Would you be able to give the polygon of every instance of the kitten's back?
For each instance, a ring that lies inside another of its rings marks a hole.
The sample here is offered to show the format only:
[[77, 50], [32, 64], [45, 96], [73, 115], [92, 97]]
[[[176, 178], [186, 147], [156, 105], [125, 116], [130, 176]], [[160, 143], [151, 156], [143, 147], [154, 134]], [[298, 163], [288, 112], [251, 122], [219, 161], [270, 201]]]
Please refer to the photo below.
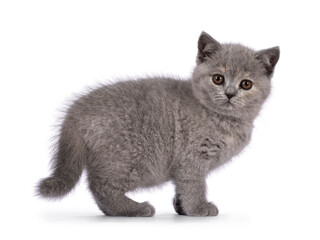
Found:
[[[61, 127], [55, 154], [53, 158], [53, 172], [50, 177], [43, 179], [38, 186], [38, 194], [43, 197], [52, 198], [61, 197], [70, 192], [80, 178], [83, 168], [88, 165], [88, 155], [93, 152], [98, 152], [102, 149], [109, 148], [110, 152], [121, 144], [129, 144], [133, 141], [135, 145], [152, 145], [158, 147], [148, 150], [153, 151], [148, 154], [156, 163], [159, 159], [159, 164], [155, 166], [154, 171], [149, 169], [155, 177], [155, 183], [147, 182], [144, 184], [155, 184], [163, 181], [168, 177], [163, 175], [157, 176], [157, 173], [165, 173], [166, 165], [168, 161], [169, 152], [173, 146], [171, 137], [174, 130], [174, 105], [183, 99], [189, 99], [192, 94], [190, 82], [167, 78], [150, 78], [138, 80], [120, 82], [100, 87], [82, 96], [71, 105], [67, 112]], [[125, 145], [124, 149], [132, 149], [132, 146]]]

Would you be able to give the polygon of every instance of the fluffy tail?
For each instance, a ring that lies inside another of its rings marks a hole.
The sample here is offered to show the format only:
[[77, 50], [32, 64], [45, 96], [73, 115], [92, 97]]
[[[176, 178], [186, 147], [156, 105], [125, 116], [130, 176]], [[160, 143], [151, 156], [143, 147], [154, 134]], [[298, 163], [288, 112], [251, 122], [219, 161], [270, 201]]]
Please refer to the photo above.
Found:
[[70, 192], [75, 185], [78, 181], [82, 173], [85, 164], [86, 156], [86, 147], [83, 142], [81, 137], [75, 135], [76, 131], [77, 132], [74, 125], [66, 126], [64, 125], [61, 129], [60, 135], [58, 141], [55, 155], [53, 159], [52, 173], [50, 177], [41, 180], [37, 187], [37, 194], [43, 197], [48, 198], [58, 198], [63, 196]]

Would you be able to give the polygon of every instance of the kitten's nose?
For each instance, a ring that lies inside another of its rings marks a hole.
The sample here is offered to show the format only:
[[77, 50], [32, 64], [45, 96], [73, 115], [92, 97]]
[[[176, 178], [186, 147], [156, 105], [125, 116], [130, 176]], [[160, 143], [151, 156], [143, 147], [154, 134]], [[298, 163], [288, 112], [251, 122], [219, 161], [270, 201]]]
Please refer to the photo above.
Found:
[[229, 100], [233, 97], [234, 97], [235, 94], [227, 93], [225, 94]]

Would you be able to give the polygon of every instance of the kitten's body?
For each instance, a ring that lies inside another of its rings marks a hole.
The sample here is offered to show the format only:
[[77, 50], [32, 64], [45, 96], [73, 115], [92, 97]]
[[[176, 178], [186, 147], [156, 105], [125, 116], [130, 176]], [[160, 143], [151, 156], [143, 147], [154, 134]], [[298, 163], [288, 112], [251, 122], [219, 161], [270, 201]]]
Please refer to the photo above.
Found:
[[[201, 56], [201, 48], [199, 39], [198, 66], [190, 80], [179, 80], [164, 78], [143, 79], [135, 81], [121, 82], [101, 87], [78, 99], [69, 109], [62, 125], [54, 165], [53, 176], [43, 180], [39, 186], [39, 191], [42, 196], [49, 197], [59, 197], [64, 195], [72, 189], [81, 175], [83, 168], [87, 169], [90, 188], [100, 209], [107, 215], [140, 216], [153, 216], [154, 208], [147, 203], [137, 203], [125, 196], [126, 192], [142, 187], [148, 187], [156, 185], [172, 180], [176, 187], [176, 196], [174, 200], [174, 207], [179, 214], [192, 215], [216, 215], [219, 210], [211, 203], [207, 202], [205, 194], [205, 178], [210, 171], [223, 164], [241, 151], [249, 142], [254, 120], [270, 90], [270, 83], [266, 84], [267, 88], [262, 91], [262, 97], [256, 100], [258, 106], [238, 107], [241, 101], [228, 104], [224, 107], [217, 107], [208, 105], [209, 98], [204, 92], [209, 85], [203, 85], [207, 75], [211, 68], [219, 69], [224, 65], [224, 74], [234, 74], [233, 79], [246, 77], [250, 71], [252, 77], [263, 69], [263, 64], [254, 71], [249, 68], [243, 68], [235, 74], [226, 68], [233, 68], [227, 57], [225, 62], [219, 60], [219, 64], [204, 60], [206, 55]], [[245, 50], [242, 54], [254, 57], [253, 50]], [[261, 84], [255, 83], [257, 87]]]

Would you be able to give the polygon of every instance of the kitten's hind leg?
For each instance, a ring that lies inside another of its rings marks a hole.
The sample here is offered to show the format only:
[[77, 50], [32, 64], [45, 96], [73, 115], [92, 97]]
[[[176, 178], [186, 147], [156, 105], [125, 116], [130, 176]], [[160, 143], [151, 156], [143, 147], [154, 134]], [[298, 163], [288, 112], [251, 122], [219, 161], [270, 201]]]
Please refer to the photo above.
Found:
[[127, 197], [124, 192], [113, 187], [109, 185], [100, 186], [96, 184], [90, 184], [90, 188], [93, 194], [98, 206], [102, 212], [106, 215], [111, 216], [117, 216], [140, 217], [150, 217], [154, 215], [155, 211], [154, 207], [147, 202], [139, 203]]
[[138, 217], [151, 217], [155, 214], [155, 210], [154, 207], [147, 202], [139, 203], [134, 201], [123, 194], [118, 194], [120, 195], [108, 197], [108, 199], [104, 199], [103, 202], [99, 201], [98, 205], [100, 209], [105, 215], [110, 216], [117, 216]]

